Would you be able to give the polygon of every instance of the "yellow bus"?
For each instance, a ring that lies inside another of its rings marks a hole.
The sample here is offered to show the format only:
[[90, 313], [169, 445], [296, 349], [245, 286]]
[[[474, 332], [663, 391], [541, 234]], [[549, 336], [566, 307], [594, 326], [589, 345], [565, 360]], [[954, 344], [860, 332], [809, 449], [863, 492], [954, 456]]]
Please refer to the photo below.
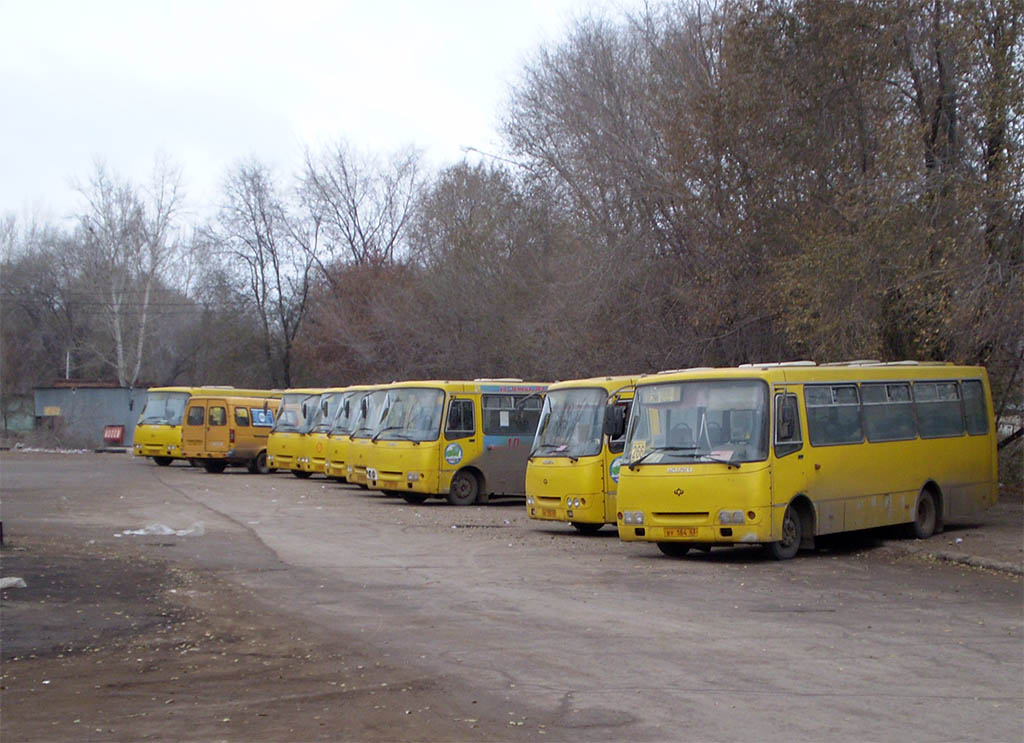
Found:
[[624, 421], [632, 401], [636, 377], [610, 376], [554, 383], [548, 388], [526, 470], [526, 510], [531, 519], [566, 522], [582, 533], [594, 533], [607, 524], [616, 524], [616, 497], [624, 440], [620, 434], [616, 439], [604, 433], [605, 421], [611, 405], [613, 414]]
[[254, 474], [267, 474], [269, 470], [266, 451], [268, 436], [280, 404], [278, 399], [224, 395], [193, 395], [188, 402], [186, 415], [182, 428], [182, 448], [184, 457], [200, 462], [209, 473], [222, 473], [228, 465], [245, 466]]
[[274, 398], [279, 398], [281, 393], [277, 391], [254, 389], [241, 389], [228, 386], [169, 386], [148, 388], [146, 402], [136, 425], [133, 441], [133, 456], [150, 457], [160, 466], [168, 466], [175, 460], [184, 459], [181, 450], [182, 443], [181, 428], [187, 403], [191, 396], [214, 394]]
[[271, 469], [289, 470], [298, 478], [309, 478], [313, 472], [306, 462], [306, 437], [317, 411], [322, 388], [290, 388], [283, 392], [281, 407], [267, 444], [267, 460]]
[[380, 424], [387, 397], [387, 386], [377, 385], [367, 392], [360, 400], [355, 422], [349, 440], [347, 453], [346, 476], [347, 482], [364, 488], [368, 487], [367, 480], [367, 462], [373, 443], [373, 438]]
[[351, 441], [350, 437], [358, 422], [361, 409], [361, 400], [373, 390], [374, 386], [363, 385], [348, 387], [340, 399], [337, 412], [331, 423], [327, 438], [324, 472], [330, 478], [341, 481], [347, 480], [348, 472], [348, 454]]
[[499, 494], [524, 495], [526, 462], [541, 410], [546, 384], [507, 379], [481, 381], [417, 381], [397, 383], [388, 388], [380, 425], [370, 439], [367, 475], [369, 486], [418, 504], [433, 495], [446, 498], [453, 506], [487, 502], [489, 496]]
[[759, 364], [727, 369], [697, 369], [646, 375], [639, 379], [626, 435], [625, 459], [620, 473], [617, 520], [620, 539], [654, 541], [665, 555], [680, 556], [692, 548], [762, 543], [776, 560], [794, 557], [801, 548], [813, 548], [815, 536], [903, 523], [916, 538], [926, 538], [942, 527], [945, 518], [969, 514], [993, 505], [998, 495], [996, 437], [988, 378], [984, 368], [937, 363], [850, 362], [822, 365], [797, 361], [789, 364]]
[[345, 387], [335, 387], [324, 390], [320, 397], [316, 412], [309, 431], [306, 435], [304, 461], [308, 466], [311, 473], [325, 474], [328, 446], [330, 442], [330, 432], [335, 418], [349, 388]]

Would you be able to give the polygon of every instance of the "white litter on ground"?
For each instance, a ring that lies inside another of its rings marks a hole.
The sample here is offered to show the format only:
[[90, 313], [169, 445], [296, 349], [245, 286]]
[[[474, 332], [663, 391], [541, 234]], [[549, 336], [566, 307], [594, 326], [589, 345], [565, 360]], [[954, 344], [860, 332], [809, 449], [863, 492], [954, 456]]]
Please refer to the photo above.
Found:
[[140, 529], [126, 530], [114, 536], [175, 536], [179, 537], [198, 536], [202, 536], [206, 533], [202, 522], [197, 522], [187, 529], [176, 530], [166, 525], [158, 523], [150, 524]]
[[21, 577], [5, 577], [0, 579], [0, 590], [12, 588], [28, 588], [26, 583]]

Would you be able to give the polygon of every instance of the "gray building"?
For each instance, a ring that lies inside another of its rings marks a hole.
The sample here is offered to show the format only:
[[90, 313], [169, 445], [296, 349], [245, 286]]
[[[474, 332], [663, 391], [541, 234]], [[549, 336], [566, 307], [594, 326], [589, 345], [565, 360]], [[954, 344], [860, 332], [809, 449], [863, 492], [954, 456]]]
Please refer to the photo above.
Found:
[[133, 443], [134, 428], [146, 399], [146, 388], [124, 388], [112, 383], [94, 382], [78, 382], [69, 380], [60, 382], [51, 387], [37, 387], [34, 391], [35, 415], [40, 427], [48, 427], [62, 446], [77, 448], [98, 448], [108, 444], [104, 437], [108, 426], [123, 426], [123, 435], [120, 445], [129, 446]]

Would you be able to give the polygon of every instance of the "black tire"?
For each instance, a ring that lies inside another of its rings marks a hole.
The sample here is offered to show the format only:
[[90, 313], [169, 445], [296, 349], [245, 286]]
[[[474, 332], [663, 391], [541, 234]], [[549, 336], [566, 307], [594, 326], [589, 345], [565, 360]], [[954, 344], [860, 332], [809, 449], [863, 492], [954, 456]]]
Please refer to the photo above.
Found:
[[260, 452], [257, 457], [250, 461], [248, 465], [248, 471], [253, 474], [269, 474], [270, 470], [269, 466], [267, 464], [267, 457], [265, 452]]
[[172, 457], [156, 456], [153, 459], [155, 463], [159, 466], [165, 467], [170, 465], [173, 461]]
[[217, 474], [223, 473], [227, 466], [227, 462], [223, 460], [203, 460], [203, 466], [208, 473]]
[[291, 473], [297, 478], [302, 479], [306, 479], [312, 477], [312, 472], [299, 470], [291, 470]]
[[596, 533], [603, 528], [604, 524], [600, 523], [571, 522], [571, 525], [581, 534], [588, 535]]
[[792, 559], [799, 551], [802, 539], [802, 523], [799, 515], [791, 506], [786, 509], [783, 520], [781, 540], [767, 544], [768, 555], [777, 560], [785, 560]]
[[929, 490], [923, 490], [918, 497], [914, 520], [909, 526], [909, 534], [915, 539], [927, 539], [935, 533], [937, 524], [937, 508], [934, 496]]
[[426, 501], [429, 495], [422, 493], [396, 493], [399, 495], [408, 503], [413, 504], [420, 504]]
[[447, 499], [450, 504], [458, 506], [465, 506], [470, 505], [476, 502], [479, 496], [480, 487], [478, 478], [471, 472], [465, 470], [461, 470], [454, 475], [451, 482]]
[[676, 558], [680, 558], [686, 555], [690, 549], [690, 545], [678, 542], [657, 542], [658, 549], [666, 556]]

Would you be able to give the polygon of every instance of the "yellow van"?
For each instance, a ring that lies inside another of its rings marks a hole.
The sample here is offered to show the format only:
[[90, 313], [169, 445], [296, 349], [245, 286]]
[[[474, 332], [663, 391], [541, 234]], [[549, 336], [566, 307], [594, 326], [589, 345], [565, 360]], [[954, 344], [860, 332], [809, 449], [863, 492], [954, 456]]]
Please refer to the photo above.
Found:
[[367, 486], [404, 497], [408, 502], [419, 503], [432, 496], [445, 497], [453, 506], [486, 502], [490, 495], [524, 495], [527, 459], [540, 415], [547, 384], [509, 379], [478, 381], [417, 381], [397, 383], [388, 388], [379, 427], [368, 441]]
[[266, 451], [268, 436], [281, 402], [277, 399], [219, 396], [193, 396], [189, 399], [182, 429], [182, 449], [184, 457], [199, 461], [210, 473], [221, 473], [228, 465], [246, 466], [251, 473], [265, 474], [271, 470], [268, 464]]
[[346, 389], [339, 401], [337, 413], [333, 419], [327, 435], [325, 450], [324, 472], [330, 478], [341, 481], [348, 480], [348, 455], [353, 431], [358, 424], [361, 411], [361, 401], [376, 387], [372, 386], [353, 386]]
[[193, 395], [241, 395], [252, 397], [280, 398], [281, 393], [277, 391], [257, 389], [241, 389], [228, 386], [207, 386], [203, 387], [170, 386], [148, 388], [145, 406], [141, 412], [135, 429], [133, 441], [133, 456], [150, 457], [160, 466], [168, 466], [175, 460], [184, 459], [181, 451], [182, 443], [181, 428], [187, 402]]
[[290, 470], [296, 477], [307, 478], [313, 473], [305, 462], [306, 434], [311, 427], [323, 388], [289, 388], [283, 392], [281, 408], [270, 434], [267, 446], [268, 466], [273, 469]]
[[606, 419], [610, 414], [625, 421], [632, 401], [636, 378], [624, 375], [556, 382], [548, 388], [526, 471], [526, 509], [530, 519], [568, 522], [581, 533], [594, 533], [607, 524], [616, 524], [616, 494], [625, 436], [612, 437], [604, 433]]

